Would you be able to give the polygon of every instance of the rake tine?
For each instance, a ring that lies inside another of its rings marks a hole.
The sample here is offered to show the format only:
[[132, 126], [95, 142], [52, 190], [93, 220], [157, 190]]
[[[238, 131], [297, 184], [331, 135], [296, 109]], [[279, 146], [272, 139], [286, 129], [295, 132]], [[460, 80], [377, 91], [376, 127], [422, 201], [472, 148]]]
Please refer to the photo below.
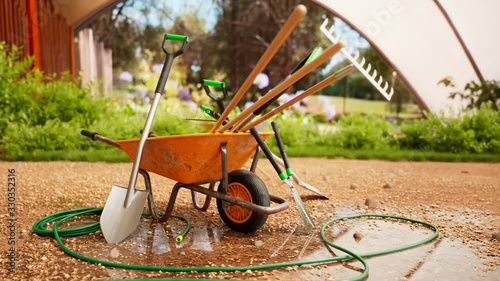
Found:
[[[315, 227], [310, 216], [305, 208], [304, 209], [303, 203], [296, 189], [294, 192], [292, 189], [292, 193], [298, 209], [302, 221], [307, 233], [311, 233], [311, 229], [310, 224], [313, 228]], [[287, 180], [289, 185], [292, 185], [291, 181]]]
[[[390, 87], [390, 91], [391, 92], [387, 93], [387, 88], [382, 88], [381, 86], [382, 82], [380, 78], [378, 83], [374, 80], [376, 77], [376, 70], [374, 70], [374, 74], [370, 76], [371, 64], [368, 64], [368, 66], [365, 70], [363, 67], [365, 63], [365, 59], [363, 56], [361, 62], [358, 61], [359, 54], [352, 56], [352, 53], [349, 49], [349, 53], [344, 47], [341, 51], [347, 58], [367, 79], [387, 100], [390, 100], [394, 92], [393, 87]], [[339, 42], [340, 36], [334, 37], [333, 34], [334, 28], [334, 24], [327, 30], [328, 21], [327, 17], [323, 22], [320, 27], [321, 32], [334, 44]], [[384, 79], [380, 77], [382, 80]]]

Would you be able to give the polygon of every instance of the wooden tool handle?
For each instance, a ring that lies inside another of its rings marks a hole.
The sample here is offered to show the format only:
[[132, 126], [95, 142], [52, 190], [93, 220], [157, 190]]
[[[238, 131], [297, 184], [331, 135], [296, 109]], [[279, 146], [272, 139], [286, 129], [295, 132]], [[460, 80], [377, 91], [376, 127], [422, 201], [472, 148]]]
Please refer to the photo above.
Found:
[[[294, 10], [276, 36], [251, 72], [230, 102], [222, 113], [220, 117], [212, 128], [210, 133], [214, 133], [234, 108], [251, 86], [257, 76], [267, 65], [272, 58], [294, 29], [298, 23], [306, 13], [308, 9], [303, 5], [297, 5]], [[219, 132], [223, 132], [225, 130], [219, 130]]]
[[350, 65], [343, 68], [332, 75], [326, 78], [292, 99], [284, 104], [272, 110], [253, 122], [245, 126], [241, 131], [246, 131], [256, 126], [279, 113], [288, 108], [294, 104], [315, 93], [321, 90], [332, 83], [344, 77], [351, 72], [357, 68], [353, 65]]
[[258, 100], [225, 125], [218, 131], [222, 132], [225, 130], [236, 124], [240, 121], [245, 119], [251, 114], [258, 108], [262, 106], [275, 97], [306, 75], [330, 58], [343, 47], [343, 43], [340, 42], [327, 48], [323, 53], [314, 60], [308, 64], [304, 66], [297, 71], [275, 87], [260, 99]]

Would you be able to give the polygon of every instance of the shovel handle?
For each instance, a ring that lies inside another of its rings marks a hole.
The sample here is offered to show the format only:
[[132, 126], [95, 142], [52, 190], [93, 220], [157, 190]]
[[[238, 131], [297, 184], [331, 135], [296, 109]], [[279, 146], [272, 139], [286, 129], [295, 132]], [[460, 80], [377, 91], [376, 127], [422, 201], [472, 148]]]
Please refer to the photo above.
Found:
[[[163, 39], [162, 48], [167, 56], [159, 78], [155, 93], [163, 94], [163, 93], [168, 77], [174, 58], [182, 54], [186, 47], [189, 40], [188, 36], [183, 35], [171, 34], [166, 34]], [[178, 41], [182, 41], [182, 45], [179, 49], [172, 53], [167, 50], [167, 42], [171, 40]]]
[[209, 86], [216, 87], [224, 89], [226, 88], [226, 83], [224, 82], [217, 81], [213, 80], [203, 79], [203, 85]]
[[[217, 103], [220, 112], [222, 113], [225, 109], [223, 101], [227, 96], [226, 83], [224, 82], [217, 81], [204, 79], [202, 85], [207, 95], [213, 100]], [[209, 86], [215, 87], [216, 88], [220, 88], [222, 91], [222, 96], [219, 96], [211, 92]]]

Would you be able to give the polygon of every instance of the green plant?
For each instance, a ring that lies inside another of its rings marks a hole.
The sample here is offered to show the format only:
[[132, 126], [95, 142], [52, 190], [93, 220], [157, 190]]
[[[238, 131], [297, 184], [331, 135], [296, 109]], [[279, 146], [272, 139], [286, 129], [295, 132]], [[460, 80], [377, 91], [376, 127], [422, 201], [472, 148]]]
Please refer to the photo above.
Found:
[[334, 147], [353, 149], [376, 149], [389, 148], [395, 144], [394, 140], [396, 132], [394, 125], [382, 117], [374, 115], [368, 115], [352, 114], [350, 115], [341, 117], [336, 124], [337, 130], [326, 135], [325, 143]]
[[447, 116], [443, 112], [437, 113], [425, 113], [427, 119], [421, 119], [401, 124], [400, 129], [404, 137], [398, 140], [400, 147], [406, 149], [416, 149], [429, 151], [463, 153], [481, 153], [486, 152], [495, 153], [500, 152], [499, 146], [500, 132], [500, 113], [492, 109], [491, 103], [485, 103], [475, 112], [465, 112], [458, 116]]
[[[463, 91], [455, 91], [451, 92], [449, 98], [453, 99], [458, 96], [463, 102], [464, 100], [467, 104], [466, 109], [477, 109], [487, 102], [491, 102], [491, 106], [493, 110], [498, 111], [500, 104], [500, 81], [494, 80], [486, 80], [479, 83], [475, 81], [471, 81], [467, 83], [464, 87]], [[447, 87], [455, 88], [456, 87], [451, 77], [447, 77], [438, 82], [438, 84], [442, 84]]]

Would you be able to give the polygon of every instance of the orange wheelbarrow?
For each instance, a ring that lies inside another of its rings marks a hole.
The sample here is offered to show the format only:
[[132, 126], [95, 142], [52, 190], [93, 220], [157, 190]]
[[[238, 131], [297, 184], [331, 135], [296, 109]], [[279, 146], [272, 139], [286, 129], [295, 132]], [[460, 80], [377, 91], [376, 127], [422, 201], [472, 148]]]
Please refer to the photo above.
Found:
[[[225, 224], [232, 229], [244, 233], [254, 232], [263, 226], [269, 214], [273, 214], [289, 208], [289, 202], [283, 198], [269, 194], [265, 184], [254, 172], [257, 165], [259, 151], [257, 143], [250, 133], [202, 133], [171, 136], [153, 136], [148, 138], [144, 146], [139, 172], [143, 176], [148, 193], [148, 203], [149, 211], [154, 220], [164, 222], [171, 216], [178, 192], [182, 187], [191, 190], [193, 207], [204, 212], [208, 209], [212, 198], [216, 199], [218, 212]], [[164, 176], [177, 182], [172, 189], [166, 210], [162, 216], [158, 215], [155, 206], [149, 172]], [[98, 134], [82, 130], [82, 135], [121, 149], [133, 160], [139, 143], [139, 139], [114, 141]], [[245, 164], [254, 155], [250, 170], [242, 169]], [[200, 204], [197, 198], [198, 193], [206, 195], [204, 203]], [[260, 133], [263, 139], [269, 137], [272, 133]]]

